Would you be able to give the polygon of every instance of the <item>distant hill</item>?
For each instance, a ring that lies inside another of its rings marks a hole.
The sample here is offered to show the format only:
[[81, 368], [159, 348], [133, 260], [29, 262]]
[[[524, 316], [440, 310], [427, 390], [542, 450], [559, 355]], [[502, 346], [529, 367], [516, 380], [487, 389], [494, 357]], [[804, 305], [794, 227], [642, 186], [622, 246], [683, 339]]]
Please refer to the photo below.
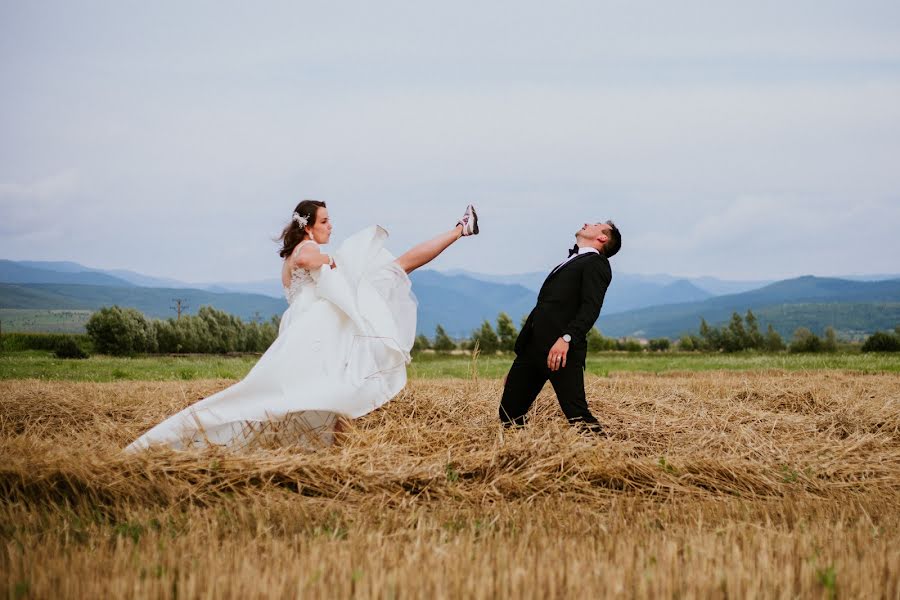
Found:
[[[11, 265], [7, 272], [0, 271], [0, 282], [20, 284], [13, 286], [0, 284], [0, 309], [93, 310], [113, 304], [134, 307], [154, 318], [166, 318], [174, 315], [170, 307], [174, 297], [184, 298], [190, 306], [189, 313], [194, 313], [201, 305], [210, 305], [247, 319], [258, 313], [267, 318], [273, 314], [281, 314], [286, 307], [280, 280], [275, 278], [253, 282], [211, 284], [203, 288], [189, 288], [181, 282], [175, 287], [144, 285], [162, 280], [129, 271], [100, 271], [71, 262], [20, 262], [3, 261]], [[533, 307], [536, 293], [521, 286], [487, 283], [463, 276], [449, 276], [435, 271], [421, 270], [412, 275], [414, 291], [419, 301], [418, 331], [432, 337], [437, 324], [441, 324], [452, 337], [467, 337], [485, 318], [495, 322], [498, 312], [507, 311], [516, 322]], [[131, 292], [106, 288], [105, 282], [111, 288], [131, 287]], [[30, 275], [14, 278], [15, 273], [26, 273]], [[114, 272], [123, 278], [112, 276]]]
[[[607, 292], [603, 308], [604, 314], [611, 314], [649, 306], [697, 301], [709, 298], [712, 294], [685, 279], [679, 279], [669, 276], [636, 276], [614, 272], [612, 284]], [[521, 286], [537, 292], [547, 277], [547, 273], [541, 272], [526, 273], [515, 275], [486, 275], [462, 270], [446, 271], [445, 275], [464, 276], [478, 281]]]
[[[25, 284], [30, 283], [45, 283], [78, 284], [125, 287], [133, 287], [132, 283], [108, 274], [100, 272], [70, 270], [54, 270], [46, 269], [6, 260], [0, 260], [0, 282]], [[54, 263], [61, 266], [75, 265], [73, 263]]]
[[271, 278], [269, 279], [247, 282], [225, 282], [209, 284], [205, 289], [212, 291], [258, 294], [279, 298], [284, 297], [284, 292], [280, 278]]
[[[173, 297], [184, 298], [189, 306], [188, 313], [193, 315], [201, 305], [209, 305], [248, 320], [258, 315], [265, 319], [282, 313], [287, 307], [285, 300], [257, 294], [220, 293], [194, 289], [80, 285], [75, 284], [32, 283], [28, 284], [0, 284], [0, 309], [94, 310], [115, 304], [136, 308], [150, 317], [165, 318], [175, 316], [171, 308]], [[441, 324], [451, 336], [466, 337], [486, 318], [494, 323], [500, 310], [508, 312], [517, 323], [533, 306], [535, 293], [522, 287], [486, 283], [461, 276], [449, 277], [433, 271], [423, 271], [412, 274], [414, 290], [419, 302], [418, 331], [432, 337], [437, 324]]]
[[413, 272], [411, 277], [413, 288], [419, 303], [417, 331], [430, 337], [434, 335], [436, 325], [441, 324], [450, 336], [466, 337], [486, 319], [494, 324], [500, 311], [508, 313], [518, 326], [522, 316], [527, 315], [534, 306], [537, 293], [522, 286], [484, 282], [463, 275], [449, 276], [429, 269]]
[[[759, 316], [765, 315], [768, 321], [762, 323], [764, 327], [769, 321], [783, 335], [790, 335], [800, 321], [810, 329], [825, 322], [837, 329], [870, 332], [888, 327], [893, 328], [898, 322], [892, 306], [900, 301], [900, 279], [875, 282], [857, 282], [838, 279], [807, 276], [773, 283], [760, 289], [738, 294], [714, 297], [703, 301], [645, 308], [617, 314], [602, 314], [597, 325], [605, 334], [610, 336], [673, 337], [697, 331], [702, 316], [711, 324], [726, 322], [734, 311], [743, 314], [750, 308]], [[804, 309], [809, 316], [805, 322], [796, 310], [783, 308], [787, 305], [805, 305]], [[874, 304], [883, 305], [881, 312], [863, 306]], [[829, 305], [843, 305], [839, 309]]]
[[188, 313], [193, 315], [202, 305], [209, 305], [248, 320], [259, 316], [265, 320], [274, 315], [281, 315], [287, 306], [286, 301], [256, 294], [239, 294], [233, 293], [217, 294], [205, 290], [170, 288], [123, 287], [70, 284], [0, 284], [0, 308], [29, 309], [55, 309], [96, 310], [104, 306], [117, 305], [136, 308], [148, 316], [156, 318], [167, 318], [175, 315], [170, 308], [173, 298], [183, 298], [189, 306]]
[[[282, 294], [277, 278], [261, 282], [200, 284], [185, 282], [171, 278], [149, 276], [129, 270], [121, 269], [97, 269], [69, 261], [0, 261], [11, 264], [38, 270], [40, 274], [28, 283], [78, 283], [102, 285], [104, 280], [95, 276], [104, 275], [114, 278], [107, 281], [109, 285], [118, 285], [125, 284], [143, 287], [173, 288], [182, 289], [188, 288], [220, 292], [260, 293], [279, 298]], [[8, 279], [4, 272], [0, 270], [0, 283], [25, 283], [26, 281]], [[69, 278], [48, 277], [47, 273], [69, 274]], [[273, 283], [278, 286], [273, 291]]]
[[[616, 287], [644, 286], [643, 290], [661, 289], [679, 281], [688, 281], [696, 287], [710, 295], [718, 295], [738, 293], [760, 288], [771, 283], [775, 280], [725, 280], [709, 276], [697, 277], [684, 277], [665, 274], [642, 274], [624, 273], [617, 270], [613, 263], [613, 278]], [[495, 275], [485, 274], [459, 269], [451, 269], [443, 273], [450, 275], [465, 275], [476, 279], [498, 283], [518, 284], [533, 290], [538, 291], [549, 271], [539, 271], [508, 275]], [[888, 278], [879, 275], [868, 278], [864, 276], [858, 276], [865, 280], [874, 280]], [[622, 296], [632, 295], [630, 291]], [[636, 307], [630, 306], [626, 310]]]
[[[742, 314], [752, 307], [764, 327], [770, 322], [787, 337], [800, 325], [819, 331], [830, 324], [848, 336], [893, 327], [899, 322], [897, 307], [900, 302], [900, 279], [872, 281], [831, 278], [805, 277], [781, 281], [737, 294], [711, 296], [708, 288], [725, 289], [758, 284], [709, 278], [680, 279], [669, 275], [637, 275], [615, 273], [598, 325], [606, 336], [674, 337], [687, 332], [696, 332], [701, 316], [714, 325], [728, 320], [734, 310]], [[250, 282], [195, 285], [175, 281], [176, 285], [148, 285], [155, 282], [175, 280], [152, 277], [126, 270], [102, 271], [71, 262], [0, 261], [0, 309], [30, 310], [92, 310], [112, 304], [134, 307], [155, 318], [173, 317], [172, 298], [186, 298], [191, 314], [203, 305], [210, 305], [247, 319], [281, 314], [286, 307], [278, 278]], [[466, 337], [486, 319], [493, 323], [501, 310], [511, 316], [517, 325], [532, 308], [546, 272], [514, 275], [469, 274], [419, 270], [412, 275], [413, 289], [419, 299], [418, 332], [431, 336], [439, 323], [454, 337]], [[872, 280], [887, 276], [869, 276]]]
[[891, 303], [834, 303], [812, 304], [784, 304], [762, 308], [753, 312], [765, 329], [769, 323], [785, 338], [790, 338], [797, 328], [806, 327], [821, 336], [827, 327], [833, 326], [842, 339], [860, 340], [876, 331], [893, 330], [900, 322], [900, 301]]
[[604, 314], [613, 314], [651, 306], [700, 301], [713, 296], [687, 280], [677, 280], [667, 284], [642, 283], [623, 277], [618, 277], [614, 274], [612, 283], [607, 292], [603, 308]]

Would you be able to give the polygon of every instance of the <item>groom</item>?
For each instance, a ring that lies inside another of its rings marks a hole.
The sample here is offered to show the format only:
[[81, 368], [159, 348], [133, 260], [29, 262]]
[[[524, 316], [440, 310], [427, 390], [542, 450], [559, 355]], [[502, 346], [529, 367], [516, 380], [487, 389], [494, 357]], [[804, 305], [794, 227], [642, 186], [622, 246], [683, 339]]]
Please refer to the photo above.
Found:
[[584, 372], [587, 349], [586, 337], [599, 315], [605, 294], [612, 277], [608, 259], [617, 253], [621, 246], [620, 232], [611, 220], [604, 223], [586, 224], [576, 234], [576, 246], [570, 250], [568, 258], [557, 266], [548, 276], [539, 293], [536, 306], [529, 315], [515, 343], [516, 358], [507, 376], [499, 411], [501, 421], [507, 426], [523, 426], [526, 421], [526, 414], [547, 380], [551, 382], [562, 409], [569, 422], [594, 433], [603, 434], [602, 427], [589, 410], [584, 389]]

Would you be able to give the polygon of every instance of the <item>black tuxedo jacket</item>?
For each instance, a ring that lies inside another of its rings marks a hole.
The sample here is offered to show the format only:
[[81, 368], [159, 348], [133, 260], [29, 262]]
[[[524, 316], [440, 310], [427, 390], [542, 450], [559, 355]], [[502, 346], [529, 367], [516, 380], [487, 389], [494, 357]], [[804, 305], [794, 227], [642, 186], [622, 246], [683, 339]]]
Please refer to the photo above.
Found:
[[572, 336], [566, 362], [584, 366], [587, 350], [587, 334], [598, 318], [606, 292], [613, 276], [608, 259], [601, 254], [588, 253], [579, 256], [549, 275], [542, 286], [538, 296], [536, 306], [529, 315], [516, 341], [515, 348], [516, 355], [528, 355], [544, 364], [551, 347], [565, 333]]

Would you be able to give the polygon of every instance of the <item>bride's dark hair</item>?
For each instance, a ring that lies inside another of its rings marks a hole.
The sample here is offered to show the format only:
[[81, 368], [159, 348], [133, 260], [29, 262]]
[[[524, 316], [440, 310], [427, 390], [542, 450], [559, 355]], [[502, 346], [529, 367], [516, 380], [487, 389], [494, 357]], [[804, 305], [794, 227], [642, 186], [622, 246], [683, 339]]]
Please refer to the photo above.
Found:
[[[307, 234], [303, 227], [300, 226], [292, 216], [292, 220], [284, 229], [282, 233], [277, 240], [282, 242], [282, 247], [279, 252], [279, 255], [284, 258], [290, 255], [298, 244], [306, 238]], [[318, 209], [326, 207], [326, 203], [321, 201], [311, 200], [302, 200], [293, 211], [301, 217], [306, 217], [309, 226], [313, 226], [316, 222]]]

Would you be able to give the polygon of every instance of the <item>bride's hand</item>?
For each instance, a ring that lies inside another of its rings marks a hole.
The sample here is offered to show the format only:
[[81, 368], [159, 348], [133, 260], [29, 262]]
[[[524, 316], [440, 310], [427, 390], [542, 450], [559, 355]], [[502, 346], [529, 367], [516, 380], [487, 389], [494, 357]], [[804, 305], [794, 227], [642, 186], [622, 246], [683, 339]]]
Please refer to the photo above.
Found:
[[323, 266], [328, 265], [333, 269], [335, 266], [334, 259], [329, 255], [321, 252], [317, 244], [308, 244], [300, 248], [295, 249], [296, 258], [293, 258], [296, 266], [309, 270], [317, 270]]

